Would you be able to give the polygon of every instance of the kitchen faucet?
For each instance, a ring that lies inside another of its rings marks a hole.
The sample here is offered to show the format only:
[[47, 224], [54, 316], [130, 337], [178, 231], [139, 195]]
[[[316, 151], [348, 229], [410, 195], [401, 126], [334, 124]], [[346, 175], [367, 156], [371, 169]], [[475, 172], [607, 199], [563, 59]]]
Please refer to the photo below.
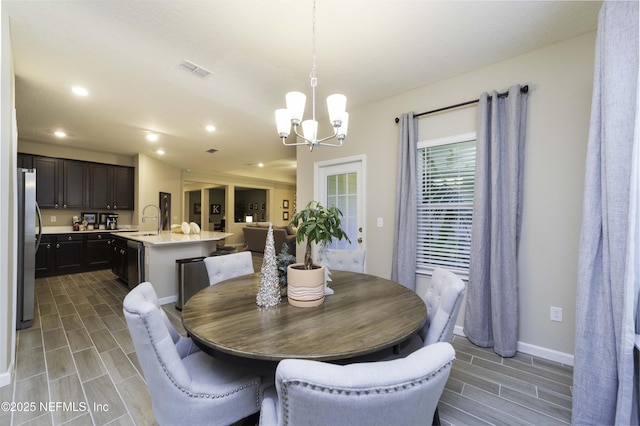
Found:
[[[161, 231], [161, 219], [160, 221], [161, 212], [160, 208], [157, 206], [152, 204], [148, 204], [150, 205], [145, 206], [142, 211], [142, 223], [145, 223], [145, 219], [148, 218], [155, 218], [157, 221], [157, 234], [160, 235]], [[158, 212], [156, 216], [145, 216], [145, 211], [148, 207], [152, 207], [156, 208]]]

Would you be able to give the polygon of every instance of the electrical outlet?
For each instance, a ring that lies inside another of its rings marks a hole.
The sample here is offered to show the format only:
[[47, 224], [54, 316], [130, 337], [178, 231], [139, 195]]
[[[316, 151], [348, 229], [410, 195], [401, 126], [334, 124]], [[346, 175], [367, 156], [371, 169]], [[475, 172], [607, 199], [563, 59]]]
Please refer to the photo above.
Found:
[[382, 217], [378, 217], [377, 220], [377, 227], [382, 228], [384, 225], [383, 219]]
[[51, 223], [55, 223], [57, 219], [56, 216], [50, 216], [50, 221]]
[[557, 307], [551, 306], [550, 309], [550, 320], [552, 321], [559, 322], [563, 322], [563, 311], [561, 307]]

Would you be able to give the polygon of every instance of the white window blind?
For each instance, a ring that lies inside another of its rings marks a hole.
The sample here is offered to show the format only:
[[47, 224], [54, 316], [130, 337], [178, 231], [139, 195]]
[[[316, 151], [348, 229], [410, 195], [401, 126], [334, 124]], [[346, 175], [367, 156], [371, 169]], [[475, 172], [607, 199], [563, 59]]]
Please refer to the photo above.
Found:
[[437, 267], [442, 267], [468, 277], [471, 237], [475, 164], [475, 134], [466, 134], [455, 137], [422, 142], [418, 144], [417, 182], [418, 186], [417, 208], [418, 224], [417, 272], [429, 274]]

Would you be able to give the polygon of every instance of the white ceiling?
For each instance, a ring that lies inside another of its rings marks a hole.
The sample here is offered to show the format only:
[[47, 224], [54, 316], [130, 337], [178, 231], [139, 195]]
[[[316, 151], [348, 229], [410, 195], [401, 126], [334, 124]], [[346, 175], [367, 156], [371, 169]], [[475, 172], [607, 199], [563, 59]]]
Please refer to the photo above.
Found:
[[[16, 81], [16, 104], [20, 139], [126, 155], [142, 153], [181, 168], [196, 171], [216, 171], [283, 180], [295, 179], [295, 149], [283, 147], [275, 131], [274, 110], [283, 106], [286, 91], [301, 90], [310, 98], [309, 75], [311, 64], [311, 0], [107, 1], [1, 1], [10, 18]], [[343, 92], [348, 98], [347, 110], [373, 102], [594, 30], [601, 1], [491, 1], [317, 0], [318, 114], [324, 116], [326, 95]], [[177, 67], [185, 59], [213, 71], [213, 75], [201, 80]], [[73, 85], [84, 85], [91, 93], [86, 99], [73, 96], [70, 90]], [[161, 138], [154, 144], [145, 140], [147, 132], [157, 132]], [[52, 133], [62, 128], [69, 136], [60, 141]], [[218, 129], [213, 133], [206, 133], [204, 126], [210, 123]], [[162, 147], [167, 153], [160, 158], [154, 151]], [[219, 150], [214, 155], [204, 152], [211, 148]], [[255, 165], [261, 161], [266, 166], [260, 170]]]

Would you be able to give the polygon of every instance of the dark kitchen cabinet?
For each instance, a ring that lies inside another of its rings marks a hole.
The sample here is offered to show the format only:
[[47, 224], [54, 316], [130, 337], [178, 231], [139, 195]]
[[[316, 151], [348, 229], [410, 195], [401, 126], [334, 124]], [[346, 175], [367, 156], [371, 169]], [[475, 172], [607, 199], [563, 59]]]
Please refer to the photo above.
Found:
[[113, 268], [115, 255], [112, 250], [115, 239], [122, 240], [118, 249], [118, 257], [115, 263], [118, 269], [117, 275], [126, 282], [127, 261], [126, 254], [126, 240], [106, 232], [95, 232], [54, 234], [46, 234], [42, 236], [41, 244], [36, 254], [36, 278]]
[[93, 233], [86, 235], [86, 266], [90, 269], [107, 269], [111, 267], [111, 244], [112, 238], [110, 233]]
[[134, 210], [134, 169], [129, 167], [117, 166], [113, 166], [113, 185], [114, 183], [113, 191], [114, 209], [125, 210]]
[[85, 208], [87, 172], [87, 163], [79, 161], [58, 159], [49, 157], [33, 156], [32, 161], [33, 168], [36, 168], [36, 198], [41, 208], [66, 209], [80, 209]]
[[60, 195], [62, 208], [69, 209], [82, 209], [86, 207], [87, 171], [87, 164], [83, 162], [70, 160], [62, 160], [62, 179], [60, 183], [61, 187]]
[[47, 235], [42, 235], [41, 242], [36, 253], [35, 266], [35, 276], [38, 277], [50, 276], [55, 274], [55, 236]]
[[24, 168], [29, 169], [33, 168], [33, 156], [29, 154], [18, 153], [17, 156], [17, 167], [20, 168]]
[[134, 210], [134, 169], [130, 167], [91, 163], [89, 166], [89, 197], [88, 204], [89, 208], [113, 210]]
[[112, 203], [110, 191], [112, 177], [110, 172], [112, 165], [93, 163], [89, 165], [89, 196], [88, 207], [98, 209], [110, 209]]
[[126, 283], [128, 280], [128, 267], [127, 244], [127, 240], [123, 238], [115, 236], [112, 236], [111, 249], [112, 256], [111, 260], [112, 264], [112, 271], [115, 275]]
[[85, 235], [79, 234], [61, 234], [56, 236], [56, 243], [55, 247], [56, 251], [56, 274], [66, 274], [80, 272], [83, 270], [83, 260]]
[[17, 153], [17, 167], [24, 168], [35, 168], [37, 172], [36, 177], [36, 198], [41, 208], [48, 209], [72, 209], [77, 210], [86, 208], [106, 210], [134, 210], [134, 200], [135, 168], [131, 167], [41, 156], [29, 154]]
[[61, 164], [58, 159], [46, 157], [33, 156], [33, 166], [36, 170], [36, 200], [41, 208], [59, 208], [59, 190], [58, 185], [60, 178], [60, 172]]

